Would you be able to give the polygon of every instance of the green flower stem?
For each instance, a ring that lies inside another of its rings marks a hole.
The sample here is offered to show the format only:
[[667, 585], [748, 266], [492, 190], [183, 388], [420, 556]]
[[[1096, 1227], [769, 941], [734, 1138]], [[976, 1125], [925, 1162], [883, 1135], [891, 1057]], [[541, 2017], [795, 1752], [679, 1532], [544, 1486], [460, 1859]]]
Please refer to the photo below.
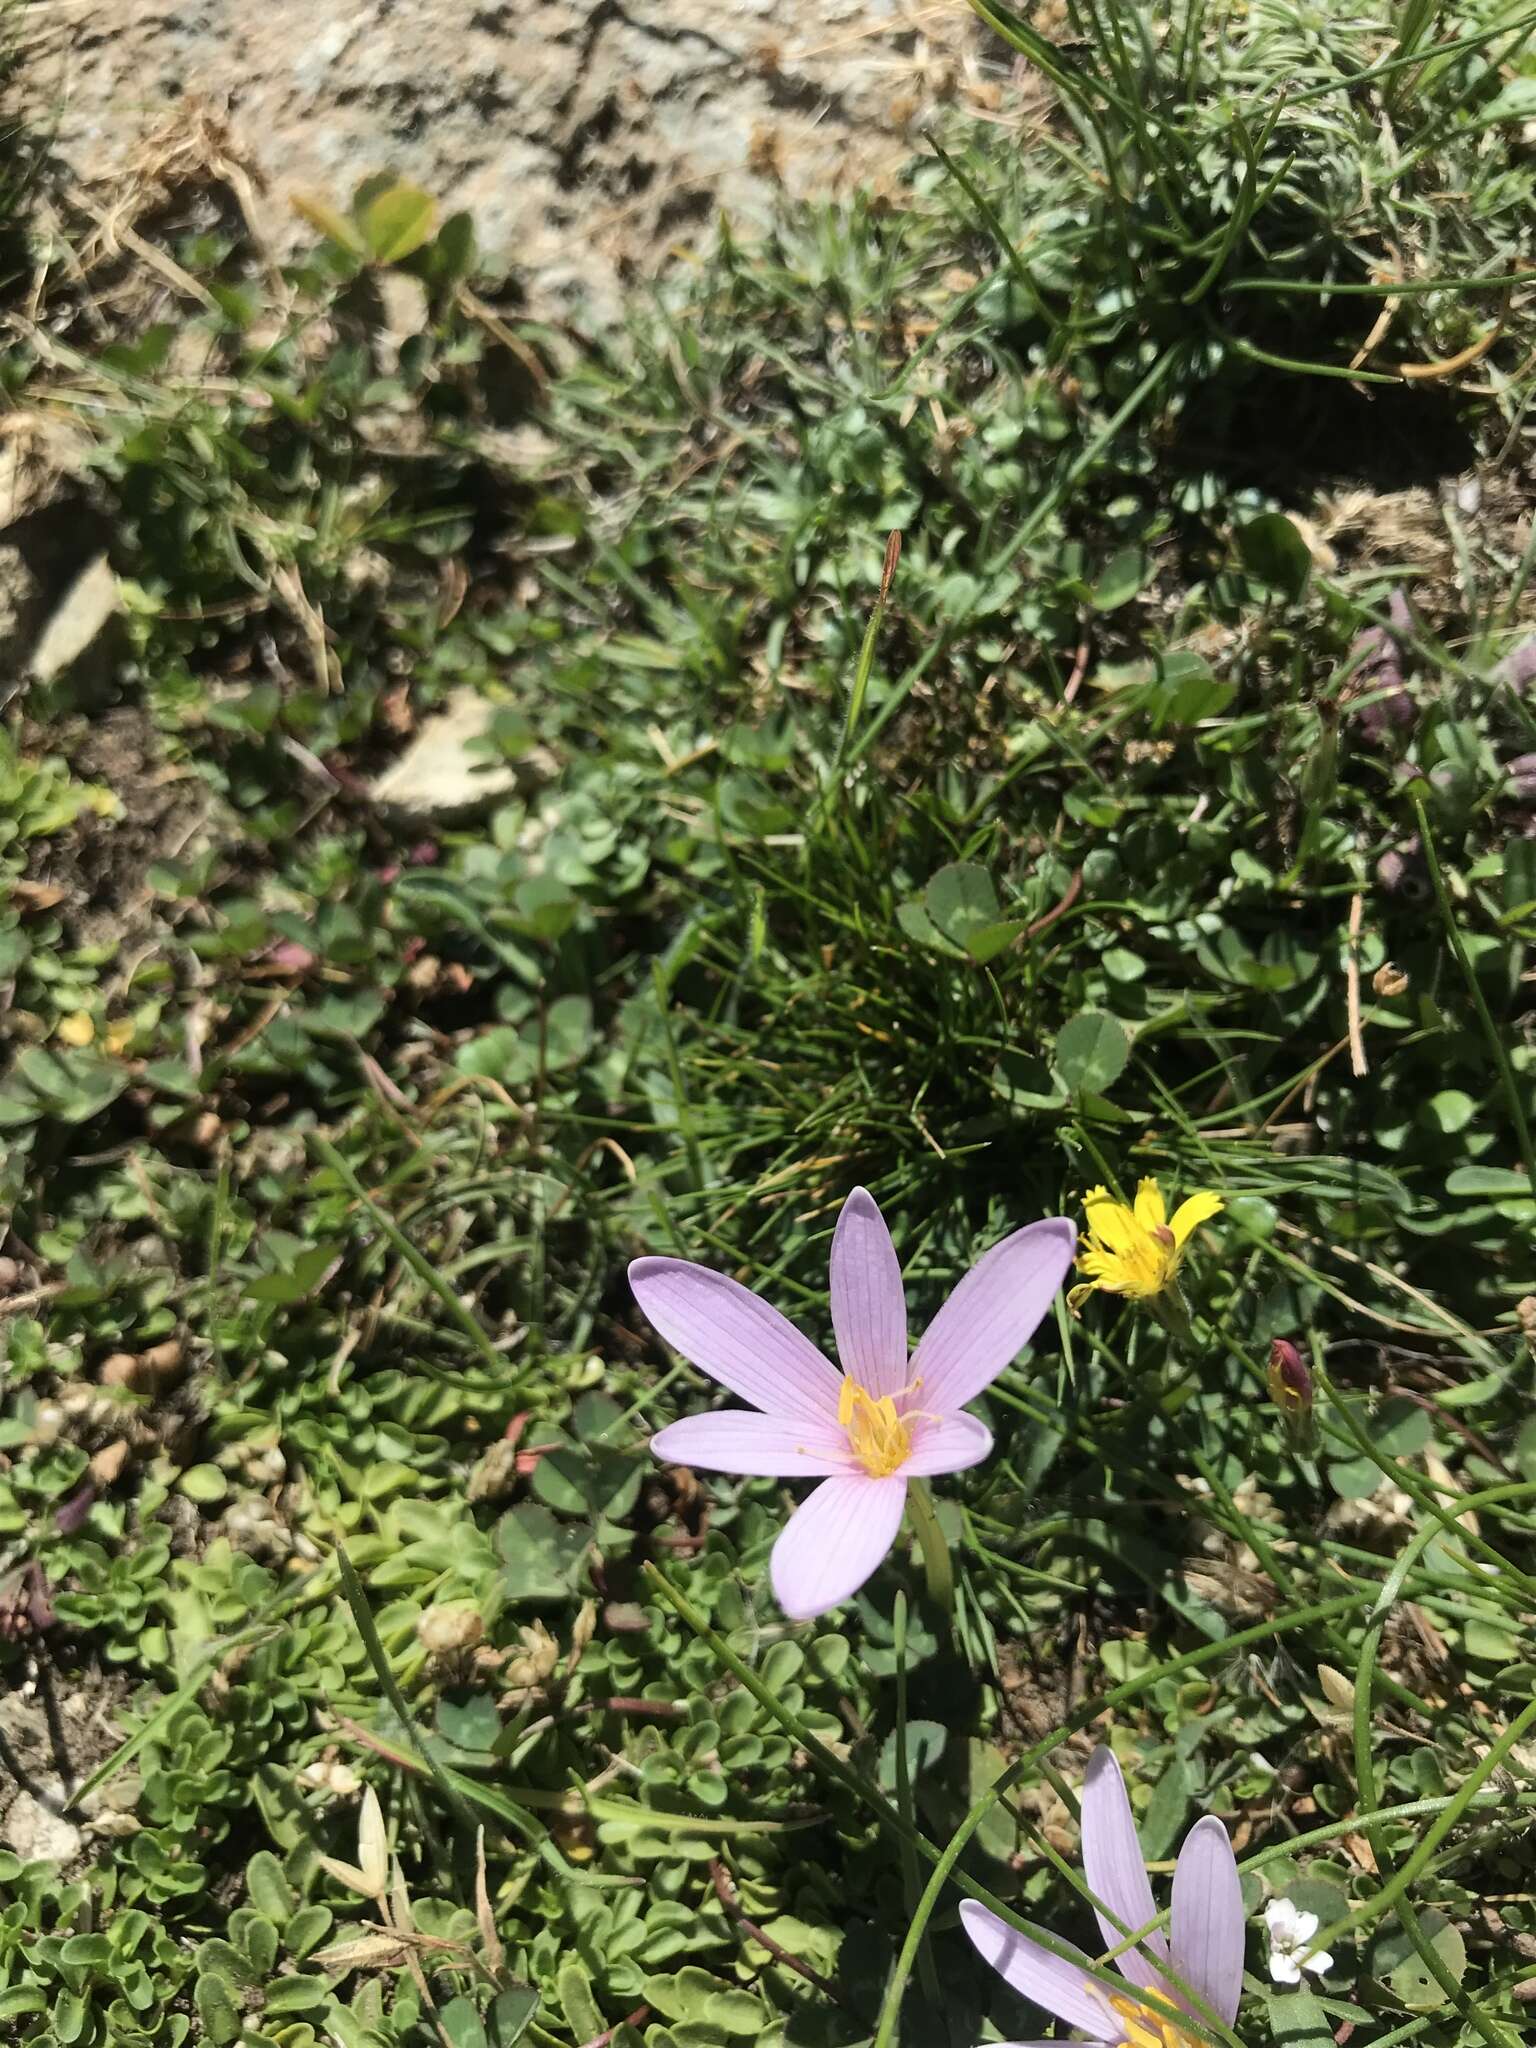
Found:
[[1536, 1195], [1536, 1152], [1517, 1081], [1504, 1041], [1492, 1017], [1466, 948], [1441, 868], [1422, 797], [1415, 793], [1414, 804], [1420, 839], [1442, 921], [1493, 1057], [1532, 1191]]
[[1377, 2037], [1371, 2048], [1398, 2048], [1398, 2044], [1412, 2040], [1424, 2032], [1434, 2020], [1438, 2018], [1438, 2014], [1430, 2013], [1409, 2021], [1383, 2035]]
[[[1155, 1318], [1177, 1344], [1193, 1347], [1197, 1341], [1187, 1305], [1180, 1291], [1174, 1286], [1164, 1293], [1150, 1298], [1148, 1304]], [[1181, 1378], [1167, 1389], [1170, 1394], [1176, 1385], [1193, 1376], [1191, 1370], [1187, 1368]]]
[[[917, 1830], [907, 1743], [907, 1678], [906, 1655], [907, 1603], [905, 1592], [897, 1590], [893, 1618], [894, 1651], [896, 1663], [895, 1730], [896, 1738], [895, 1771], [898, 1809], [909, 1833], [901, 1841], [904, 1895], [909, 1918], [915, 1911], [921, 1888], [915, 1838]], [[929, 1944], [925, 1942], [919, 1952], [918, 1965], [923, 1994], [935, 2011], [939, 2009], [941, 1995]]]
[[945, 1614], [952, 1615], [954, 1607], [953, 1565], [948, 1543], [941, 1528], [928, 1487], [921, 1478], [908, 1483], [907, 1511], [923, 1560], [928, 1596]]
[[[1298, 1851], [1327, 1843], [1361, 1830], [1365, 1816], [1357, 1810], [1347, 1816], [1311, 1830], [1296, 1834], [1242, 1859], [1240, 1867], [1245, 1873], [1261, 1870], [1271, 1863], [1292, 1860]], [[1451, 1803], [1452, 1795], [1442, 1795], [1434, 1798], [1405, 1802], [1377, 1809], [1368, 1817], [1373, 1821], [1396, 1823], [1437, 1816]], [[1536, 1792], [1511, 1795], [1491, 1791], [1478, 1794], [1472, 1804], [1478, 1808], [1536, 1808]]]

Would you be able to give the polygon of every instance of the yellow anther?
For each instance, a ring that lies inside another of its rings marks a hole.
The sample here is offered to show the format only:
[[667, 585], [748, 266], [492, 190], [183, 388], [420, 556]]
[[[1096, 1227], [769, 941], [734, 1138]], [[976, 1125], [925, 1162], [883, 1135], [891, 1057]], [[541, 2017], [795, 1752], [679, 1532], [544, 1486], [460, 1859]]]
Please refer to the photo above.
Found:
[[893, 1396], [874, 1397], [854, 1379], [845, 1376], [840, 1390], [838, 1420], [847, 1433], [851, 1451], [869, 1475], [878, 1478], [892, 1476], [906, 1461], [911, 1451], [911, 1433], [896, 1409]]
[[1127, 2048], [1194, 2048], [1189, 2035], [1172, 2020], [1152, 2011], [1129, 1997], [1108, 1995], [1106, 2001], [1120, 2019], [1122, 2038]]

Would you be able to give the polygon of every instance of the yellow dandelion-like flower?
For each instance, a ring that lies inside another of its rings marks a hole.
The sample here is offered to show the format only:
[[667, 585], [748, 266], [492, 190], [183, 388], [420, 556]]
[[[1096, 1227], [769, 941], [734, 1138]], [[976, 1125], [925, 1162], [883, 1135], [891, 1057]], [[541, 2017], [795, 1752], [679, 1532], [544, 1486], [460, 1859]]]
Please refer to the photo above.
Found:
[[1173, 1284], [1195, 1230], [1222, 1210], [1224, 1202], [1212, 1190], [1190, 1194], [1168, 1217], [1164, 1197], [1155, 1179], [1145, 1178], [1139, 1183], [1133, 1206], [1117, 1201], [1103, 1185], [1091, 1189], [1085, 1198], [1087, 1245], [1076, 1263], [1087, 1279], [1069, 1293], [1068, 1302], [1074, 1311], [1091, 1292], [1104, 1291], [1144, 1301], [1161, 1295]]

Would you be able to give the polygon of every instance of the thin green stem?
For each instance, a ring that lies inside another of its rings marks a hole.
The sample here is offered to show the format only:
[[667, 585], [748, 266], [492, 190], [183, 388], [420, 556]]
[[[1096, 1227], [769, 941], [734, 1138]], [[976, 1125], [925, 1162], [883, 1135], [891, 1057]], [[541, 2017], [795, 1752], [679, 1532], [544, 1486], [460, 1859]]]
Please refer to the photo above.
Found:
[[678, 1125], [688, 1163], [692, 1192], [701, 1194], [707, 1184], [701, 1150], [695, 1133], [670, 1014], [670, 995], [660, 962], [652, 965], [652, 983], [662, 1027]]
[[[985, 564], [979, 579], [979, 589], [1009, 564], [1080, 479], [1183, 359], [1183, 351], [1172, 347], [1159, 357], [1117, 410], [1037, 502], [1020, 526]], [[909, 667], [865, 727], [849, 755], [848, 766], [864, 757], [921, 679], [971, 623], [974, 603], [932, 637], [921, 656]]]
[[[893, 1618], [893, 1632], [896, 1667], [895, 1718], [896, 1749], [895, 1768], [898, 1810], [912, 1835], [917, 1833], [907, 1738], [907, 1666], [906, 1662], [907, 1604], [905, 1592], [897, 1590]], [[915, 1910], [920, 1891], [918, 1859], [914, 1840], [904, 1835], [901, 1845], [904, 1893], [909, 1917]], [[925, 1943], [919, 1953], [919, 1975], [923, 1993], [935, 2011], [939, 2010], [940, 1990], [929, 1944]]]

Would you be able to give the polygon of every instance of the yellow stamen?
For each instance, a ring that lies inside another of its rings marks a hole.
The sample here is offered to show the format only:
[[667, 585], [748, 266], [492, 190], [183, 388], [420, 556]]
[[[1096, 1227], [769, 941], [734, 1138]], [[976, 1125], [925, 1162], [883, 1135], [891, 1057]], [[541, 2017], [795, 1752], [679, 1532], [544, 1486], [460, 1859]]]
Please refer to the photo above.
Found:
[[1189, 2035], [1173, 2021], [1125, 1996], [1107, 1995], [1107, 2002], [1121, 2021], [1122, 2037], [1128, 2048], [1194, 2048]]
[[845, 1375], [839, 1395], [838, 1422], [846, 1431], [852, 1452], [869, 1475], [878, 1479], [892, 1476], [906, 1461], [911, 1451], [911, 1433], [904, 1420], [898, 1415], [893, 1396], [874, 1397], [860, 1384]]

